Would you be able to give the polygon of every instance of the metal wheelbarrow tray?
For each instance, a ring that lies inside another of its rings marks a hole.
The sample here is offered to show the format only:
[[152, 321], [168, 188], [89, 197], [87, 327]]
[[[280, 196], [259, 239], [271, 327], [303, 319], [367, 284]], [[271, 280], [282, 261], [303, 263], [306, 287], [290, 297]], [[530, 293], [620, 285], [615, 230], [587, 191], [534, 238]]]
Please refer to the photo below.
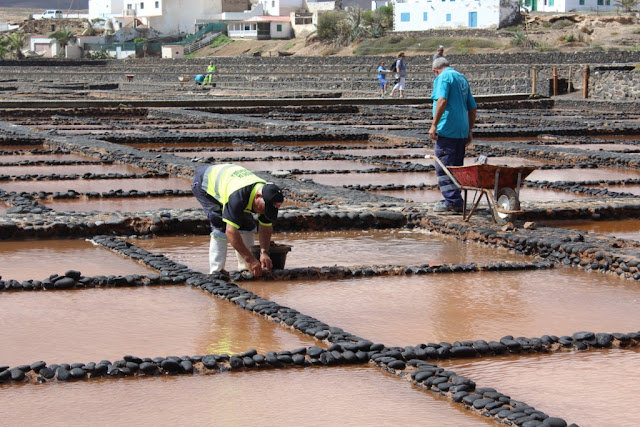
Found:
[[[487, 199], [494, 221], [498, 223], [505, 223], [513, 220], [516, 215], [524, 212], [520, 209], [519, 194], [522, 181], [537, 168], [533, 166], [512, 167], [486, 164], [481, 163], [465, 166], [444, 166], [436, 156], [427, 155], [426, 158], [433, 158], [443, 169], [452, 181], [463, 193], [464, 204], [463, 209], [463, 220], [468, 221], [476, 210], [483, 196]], [[471, 210], [467, 213], [468, 190], [473, 190], [474, 194]]]

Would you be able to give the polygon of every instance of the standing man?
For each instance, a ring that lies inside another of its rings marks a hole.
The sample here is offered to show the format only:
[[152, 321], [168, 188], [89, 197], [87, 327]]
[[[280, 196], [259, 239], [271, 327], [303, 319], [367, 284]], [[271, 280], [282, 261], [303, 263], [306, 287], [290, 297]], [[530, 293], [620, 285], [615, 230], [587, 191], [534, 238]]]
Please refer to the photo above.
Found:
[[387, 90], [387, 85], [386, 74], [390, 73], [390, 71], [386, 68], [384, 60], [379, 62], [379, 66], [377, 69], [377, 79], [380, 87], [381, 93], [381, 97], [384, 98], [386, 90]]
[[444, 47], [443, 45], [439, 45], [439, 46], [436, 53], [433, 56], [433, 60], [435, 60], [439, 58], [444, 57]]
[[[272, 264], [269, 252], [272, 230], [272, 224], [277, 218], [279, 208], [284, 199], [281, 189], [274, 184], [267, 182], [243, 167], [231, 164], [218, 164], [197, 167], [192, 186], [192, 191], [203, 207], [212, 227], [209, 256], [210, 274], [224, 269], [227, 250], [227, 241], [235, 249], [240, 270], [247, 269], [256, 277], [260, 276], [263, 270], [272, 270]], [[258, 213], [258, 231], [260, 247], [260, 260], [256, 259], [249, 250], [253, 243], [256, 224], [252, 213]]]
[[404, 97], [405, 84], [406, 78], [407, 66], [405, 60], [405, 55], [402, 51], [398, 56], [396, 63], [396, 77], [398, 79], [391, 91], [390, 96], [391, 98], [397, 88], [399, 91], [399, 97], [402, 98]]
[[[432, 67], [436, 77], [433, 84], [433, 91], [431, 95], [433, 102], [433, 122], [429, 130], [429, 137], [435, 141], [435, 154], [445, 166], [462, 166], [465, 154], [465, 147], [472, 142], [472, 130], [475, 123], [477, 106], [466, 78], [460, 73], [450, 67], [450, 63], [444, 56], [433, 61]], [[436, 163], [436, 172], [439, 186], [444, 199], [436, 204], [434, 211], [439, 212], [452, 211], [461, 212], [463, 208], [463, 201], [460, 191], [453, 183], [440, 166]]]

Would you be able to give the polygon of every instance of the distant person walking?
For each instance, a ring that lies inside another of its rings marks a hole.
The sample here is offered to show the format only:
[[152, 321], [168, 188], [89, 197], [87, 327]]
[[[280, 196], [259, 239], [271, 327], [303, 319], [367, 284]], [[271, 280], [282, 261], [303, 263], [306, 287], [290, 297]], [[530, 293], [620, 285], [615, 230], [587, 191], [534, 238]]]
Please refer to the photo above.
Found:
[[386, 75], [392, 72], [386, 68], [385, 63], [384, 61], [380, 61], [377, 70], [377, 80], [379, 84], [381, 92], [381, 97], [384, 97], [387, 89], [387, 82]]
[[[453, 69], [445, 56], [433, 61], [432, 67], [436, 77], [433, 83], [433, 91], [431, 95], [433, 102], [432, 112], [433, 121], [429, 131], [429, 137], [435, 141], [435, 154], [445, 166], [463, 166], [466, 146], [472, 142], [472, 130], [475, 124], [477, 107], [468, 82], [464, 75]], [[438, 212], [455, 211], [460, 213], [463, 209], [463, 201], [460, 191], [446, 174], [446, 172], [436, 163], [436, 173], [439, 187], [444, 199], [436, 204], [434, 211]]]
[[405, 61], [405, 56], [404, 52], [401, 52], [395, 62], [396, 76], [397, 80], [389, 96], [392, 97], [396, 89], [398, 89], [400, 98], [404, 97], [405, 84], [406, 80], [407, 69], [407, 65]]
[[436, 53], [433, 56], [433, 60], [435, 61], [436, 59], [444, 57], [444, 47], [443, 45], [439, 45], [439, 46]]

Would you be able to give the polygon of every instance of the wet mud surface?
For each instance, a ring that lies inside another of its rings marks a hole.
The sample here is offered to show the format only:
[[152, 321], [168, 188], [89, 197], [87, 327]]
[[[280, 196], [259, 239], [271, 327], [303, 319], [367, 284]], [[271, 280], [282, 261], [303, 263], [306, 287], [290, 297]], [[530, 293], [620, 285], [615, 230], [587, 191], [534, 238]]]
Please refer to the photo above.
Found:
[[112, 179], [84, 179], [62, 180], [40, 181], [15, 181], [3, 182], [1, 188], [7, 191], [34, 193], [41, 191], [50, 192], [66, 192], [69, 190], [82, 193], [87, 192], [107, 192], [113, 190], [120, 190], [127, 191], [131, 190], [146, 191], [172, 189], [176, 189], [190, 191], [191, 183], [188, 179], [173, 177], [168, 178]]
[[73, 199], [71, 200], [59, 199], [43, 201], [41, 203], [45, 206], [58, 211], [79, 211], [86, 212], [91, 211], [112, 212], [116, 211], [127, 212], [140, 212], [149, 210], [195, 208], [201, 206], [193, 196], [184, 196], [182, 197], [158, 197], [136, 198], [132, 197], [122, 198], [86, 199]]
[[611, 220], [605, 221], [586, 221], [588, 220], [567, 222], [563, 221], [549, 222], [548, 225], [558, 227], [568, 228], [613, 236], [620, 239], [628, 239], [640, 241], [640, 220], [636, 219], [621, 219], [615, 221]]

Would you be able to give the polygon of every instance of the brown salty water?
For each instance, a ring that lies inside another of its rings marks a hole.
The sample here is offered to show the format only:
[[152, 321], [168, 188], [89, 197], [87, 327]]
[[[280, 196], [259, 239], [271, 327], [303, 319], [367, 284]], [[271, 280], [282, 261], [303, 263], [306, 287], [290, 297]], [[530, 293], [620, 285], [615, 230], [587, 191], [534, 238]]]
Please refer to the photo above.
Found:
[[50, 363], [98, 362], [104, 359], [114, 361], [128, 354], [146, 357], [215, 354], [237, 354], [253, 348], [264, 354], [269, 351], [289, 350], [302, 346], [310, 346], [319, 343], [311, 337], [276, 324], [237, 307], [232, 303], [220, 300], [203, 291], [184, 285], [168, 285], [147, 287], [28, 292], [5, 292], [0, 300], [0, 309], [3, 313], [0, 340], [11, 345], [0, 346], [0, 362], [13, 366], [43, 360]]
[[121, 164], [101, 165], [44, 165], [32, 166], [28, 165], [22, 166], [4, 166], [1, 168], [3, 174], [18, 176], [19, 175], [25, 175], [40, 174], [44, 175], [55, 174], [77, 174], [81, 175], [85, 173], [104, 174], [112, 173], [129, 174], [136, 174], [145, 173], [144, 169], [134, 166]]
[[5, 280], [9, 279], [24, 280], [30, 279], [41, 280], [52, 274], [63, 274], [68, 270], [80, 270], [84, 276], [107, 275], [149, 274], [155, 271], [130, 259], [119, 255], [105, 248], [95, 245], [88, 241], [82, 240], [44, 240], [4, 241], [0, 244], [0, 276]]
[[144, 150], [147, 149], [154, 149], [166, 147], [167, 148], [195, 148], [206, 147], [210, 148], [219, 147], [231, 147], [234, 145], [229, 142], [212, 142], [201, 141], [197, 142], [161, 142], [139, 143], [127, 143], [121, 145], [126, 145], [135, 148]]
[[80, 193], [96, 191], [97, 192], [107, 192], [113, 190], [120, 190], [127, 191], [132, 190], [145, 191], [149, 191], [169, 189], [191, 190], [191, 181], [185, 178], [171, 177], [166, 178], [114, 179], [91, 179], [63, 180], [39, 181], [6, 181], [0, 182], [0, 188], [6, 191], [27, 192], [36, 192], [40, 191], [53, 192], [65, 192], [69, 190], [73, 190]]
[[26, 160], [33, 161], [37, 161], [60, 160], [68, 161], [97, 160], [91, 157], [85, 156], [78, 154], [32, 154], [26, 153], [24, 154], [0, 155], [0, 162], [6, 163], [11, 162], [17, 162]]
[[585, 231], [609, 235], [623, 239], [640, 240], [640, 219], [619, 219], [613, 220], [592, 221], [588, 220], [545, 221], [544, 225], [556, 227], [575, 229]]
[[0, 214], [5, 214], [9, 206], [3, 202], [0, 201]]
[[402, 155], [402, 156], [418, 154], [419, 155], [434, 154], [434, 148], [390, 148], [374, 148], [358, 149], [336, 150], [331, 152], [339, 155], [340, 154], [347, 154], [367, 157], [370, 156], [397, 156]]
[[591, 187], [594, 188], [607, 188], [609, 191], [623, 193], [629, 193], [640, 196], [640, 185], [635, 184], [637, 185], [610, 185], [595, 187]]
[[173, 152], [169, 153], [177, 156], [190, 158], [195, 157], [232, 158], [239, 158], [243, 157], [248, 158], [264, 158], [270, 156], [276, 157], [289, 156], [295, 156], [301, 154], [287, 151], [260, 151], [257, 150], [253, 151], [201, 151], [193, 152], [195, 151], [183, 152]]
[[317, 318], [331, 325], [337, 325], [361, 337], [391, 345], [415, 345], [419, 343], [475, 339], [496, 340], [506, 335], [537, 337], [546, 334], [564, 335], [583, 330], [614, 331], [637, 330], [640, 323], [640, 291], [635, 283], [621, 280], [616, 277], [586, 272], [566, 267], [558, 267], [551, 270], [508, 272], [491, 272], [367, 278], [323, 281], [243, 282], [243, 287], [259, 295]]
[[[530, 202], [567, 200], [582, 199], [591, 197], [587, 195], [568, 192], [528, 187], [529, 188], [521, 188], [519, 199], [521, 203]], [[375, 193], [393, 197], [396, 197], [421, 203], [426, 203], [438, 201], [443, 199], [440, 191], [436, 189], [430, 190], [428, 189], [418, 190], [380, 191], [375, 191]], [[470, 208], [474, 195], [470, 190], [468, 193], [468, 203]], [[487, 207], [486, 199], [483, 197], [480, 207]]]
[[[453, 238], [414, 230], [365, 230], [357, 232], [347, 231], [294, 233], [275, 233], [271, 239], [276, 242], [291, 245], [293, 250], [287, 254], [286, 268], [314, 267], [338, 265], [345, 266], [384, 264], [405, 265], [483, 262], [506, 260], [522, 261], [530, 258], [509, 253], [505, 250], [464, 243]], [[173, 260], [186, 265], [200, 272], [208, 272], [208, 252], [210, 236], [163, 236], [150, 239], [137, 239], [131, 241], [136, 245], [150, 251], [163, 254]], [[227, 262], [227, 270], [237, 270], [237, 261], [233, 250], [228, 245]]]
[[[518, 157], [500, 156], [502, 157], [487, 157], [487, 164], [498, 165], [503, 165], [511, 167], [528, 166], [537, 166], [551, 163], [552, 162], [542, 160]], [[425, 165], [434, 165], [434, 159], [422, 159], [411, 159], [411, 163], [417, 163]], [[464, 166], [476, 164], [477, 155], [473, 157], [466, 157], [464, 160]]]
[[558, 353], [550, 355], [534, 355], [522, 357], [509, 356], [476, 360], [442, 361], [441, 366], [473, 379], [479, 387], [490, 386], [512, 397], [523, 401], [552, 416], [560, 416], [571, 423], [576, 423], [581, 426], [637, 426], [640, 413], [640, 350], [635, 348], [569, 353]]
[[609, 168], [598, 168], [596, 169], [565, 169], [543, 170], [535, 170], [526, 178], [531, 181], [548, 181], [552, 182], [559, 181], [586, 181], [611, 180], [634, 179], [640, 177], [640, 170]]
[[414, 185], [425, 184], [430, 185], [438, 183], [435, 172], [401, 172], [399, 173], [361, 173], [329, 174], [303, 175], [302, 178], [310, 178], [315, 182], [319, 184], [342, 187], [344, 185], [365, 185], [369, 184], [376, 185], [385, 185], [389, 184], [402, 185]]
[[356, 161], [346, 160], [274, 160], [272, 161], [253, 161], [249, 162], [239, 161], [233, 163], [253, 171], [268, 170], [289, 170], [293, 169], [306, 170], [363, 170], [375, 168], [376, 164], [362, 163]]
[[60, 211], [78, 211], [83, 212], [96, 210], [97, 211], [112, 212], [116, 211], [127, 212], [138, 212], [159, 209], [178, 209], [199, 207], [201, 206], [193, 196], [180, 196], [176, 197], [116, 198], [84, 199], [61, 199], [42, 201], [41, 203], [50, 208]]
[[269, 370], [218, 374], [203, 376], [168, 376], [114, 380], [97, 380], [50, 384], [39, 386], [0, 386], [0, 397], [6, 408], [13, 408], [3, 414], [3, 422], [9, 425], [40, 425], [44, 418], [49, 426], [105, 425], [156, 426], [291, 426], [295, 425], [314, 426], [413, 425], [426, 423], [446, 427], [494, 425], [490, 420], [467, 410], [434, 393], [426, 392], [410, 386], [407, 382], [367, 366]]

